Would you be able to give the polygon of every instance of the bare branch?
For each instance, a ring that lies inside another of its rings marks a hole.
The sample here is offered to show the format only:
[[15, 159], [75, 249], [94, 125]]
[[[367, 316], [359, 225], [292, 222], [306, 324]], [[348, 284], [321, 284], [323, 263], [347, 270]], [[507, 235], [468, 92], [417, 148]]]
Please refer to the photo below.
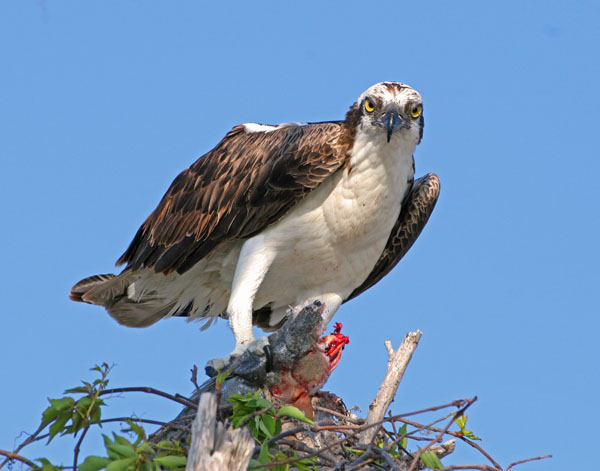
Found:
[[9, 461], [16, 460], [26, 464], [31, 467], [33, 468], [37, 467], [35, 464], [26, 458], [14, 452], [9, 452], [4, 450], [0, 450], [0, 455], [6, 456], [6, 460], [0, 466], [0, 467], [4, 465], [4, 463], [8, 462]]
[[84, 438], [86, 435], [90, 427], [90, 425], [88, 425], [88, 426], [84, 428], [82, 433], [74, 449], [73, 470], [73, 471], [77, 471], [77, 465], [80, 448]]
[[506, 469], [506, 471], [508, 471], [513, 467], [517, 465], [532, 461], [550, 458], [552, 458], [552, 455], [548, 454], [548, 455], [541, 456], [520, 460], [510, 464]]
[[[376, 397], [370, 406], [365, 425], [373, 424], [382, 420], [395, 395], [400, 382], [413, 353], [417, 347], [422, 334], [420, 330], [416, 332], [408, 332], [399, 348], [395, 351], [391, 348], [391, 344], [387, 343], [386, 346], [388, 353], [393, 352], [390, 356], [387, 367], [387, 371]], [[360, 439], [360, 443], [369, 443], [377, 433], [377, 428], [372, 428], [365, 432]]]
[[123, 388], [119, 388], [107, 389], [100, 391], [98, 395], [115, 394], [125, 392], [142, 392], [157, 395], [169, 399], [182, 405], [196, 409], [198, 405], [178, 394], [174, 395], [161, 391], [151, 387], [125, 387]]
[[217, 400], [215, 395], [210, 393], [203, 393], [200, 397], [197, 414], [192, 426], [192, 438], [186, 467], [186, 471], [219, 471], [223, 470], [236, 471], [245, 471], [251, 458], [254, 447], [254, 442], [247, 428], [240, 428], [236, 429], [226, 428], [222, 422], [218, 422], [216, 418], [217, 410]]

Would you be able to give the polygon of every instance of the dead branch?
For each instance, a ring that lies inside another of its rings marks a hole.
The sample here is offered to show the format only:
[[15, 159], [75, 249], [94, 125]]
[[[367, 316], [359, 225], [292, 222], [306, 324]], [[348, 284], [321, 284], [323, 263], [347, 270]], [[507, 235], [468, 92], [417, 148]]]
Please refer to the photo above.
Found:
[[200, 397], [197, 414], [192, 426], [192, 436], [186, 468], [186, 471], [220, 471], [224, 470], [237, 471], [246, 471], [254, 449], [254, 442], [247, 428], [232, 429], [216, 419], [217, 409], [216, 395], [209, 393], [203, 393]]
[[[386, 374], [375, 399], [371, 403], [366, 421], [366, 425], [373, 424], [382, 420], [395, 396], [399, 385], [408, 364], [417, 346], [422, 334], [420, 330], [416, 332], [409, 332], [398, 349], [394, 351], [389, 340], [385, 343], [389, 357]], [[377, 433], [377, 428], [372, 428], [364, 432], [361, 437], [360, 442], [364, 444], [369, 443]]]

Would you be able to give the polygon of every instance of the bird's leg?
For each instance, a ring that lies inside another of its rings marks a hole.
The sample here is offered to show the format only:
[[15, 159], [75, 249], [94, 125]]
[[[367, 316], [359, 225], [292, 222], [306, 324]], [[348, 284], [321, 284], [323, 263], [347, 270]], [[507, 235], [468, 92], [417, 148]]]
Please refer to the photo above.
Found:
[[246, 349], [250, 347], [262, 352], [263, 347], [268, 343], [266, 336], [255, 340], [252, 329], [252, 322], [253, 304], [255, 296], [275, 257], [276, 251], [264, 243], [265, 237], [262, 235], [258, 235], [245, 242], [241, 250], [234, 276], [231, 293], [226, 311], [229, 317], [229, 321], [235, 337], [236, 344], [234, 350], [226, 358], [211, 360], [207, 366], [219, 371], [234, 359], [241, 355]]
[[325, 328], [331, 320], [338, 309], [341, 305], [343, 300], [341, 296], [335, 293], [326, 293], [318, 299], [324, 304], [324, 308], [322, 313], [323, 323], [323, 327]]

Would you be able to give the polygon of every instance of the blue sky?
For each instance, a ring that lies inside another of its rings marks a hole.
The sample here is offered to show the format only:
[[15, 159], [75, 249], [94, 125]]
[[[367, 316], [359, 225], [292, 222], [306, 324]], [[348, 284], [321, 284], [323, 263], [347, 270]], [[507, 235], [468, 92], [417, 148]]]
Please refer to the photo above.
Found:
[[[415, 156], [418, 175], [435, 171], [443, 182], [440, 201], [422, 236], [399, 266], [377, 286], [341, 308], [336, 317], [352, 340], [326, 388], [366, 411], [383, 377], [387, 355], [382, 342], [388, 337], [397, 346], [408, 330], [422, 329], [423, 337], [391, 409], [399, 413], [478, 395], [468, 423], [500, 464], [552, 452], [553, 460], [522, 465], [525, 471], [570, 469], [586, 460], [581, 455], [596, 447], [594, 428], [598, 420], [599, 361], [598, 318], [600, 217], [596, 179], [600, 169], [597, 146], [600, 117], [600, 8], [596, 2], [342, 2], [204, 3], [189, 1], [17, 1], [0, 2], [0, 191], [2, 266], [0, 277], [2, 304], [0, 355], [0, 449], [12, 449], [22, 431], [34, 431], [49, 398], [91, 376], [88, 369], [99, 362], [114, 363], [112, 386], [149, 385], [172, 392], [190, 392], [189, 368], [230, 351], [234, 341], [225, 321], [205, 332], [176, 318], [139, 331], [119, 326], [100, 308], [68, 301], [70, 285], [87, 275], [114, 271], [113, 264], [178, 173], [211, 148], [236, 123], [338, 120], [366, 87], [383, 80], [400, 80], [418, 89], [424, 97], [425, 134]], [[113, 399], [106, 417], [131, 414], [162, 419], [173, 416], [179, 408], [141, 395]], [[47, 456], [69, 465], [73, 442], [67, 439], [46, 448], [39, 446], [24, 454], [30, 457]], [[484, 462], [473, 450], [462, 447], [447, 463]], [[97, 435], [91, 435], [81, 454], [101, 453]]]

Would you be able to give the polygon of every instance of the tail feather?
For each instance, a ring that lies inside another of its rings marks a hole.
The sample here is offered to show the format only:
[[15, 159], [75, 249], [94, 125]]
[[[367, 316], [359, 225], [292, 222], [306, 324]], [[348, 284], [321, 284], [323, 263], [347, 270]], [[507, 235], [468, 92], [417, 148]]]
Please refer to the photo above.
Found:
[[161, 298], [153, 298], [145, 299], [139, 302], [134, 302], [125, 296], [109, 306], [106, 306], [108, 313], [120, 324], [130, 327], [140, 328], [149, 326], [168, 316], [170, 312], [175, 305], [175, 302], [167, 303]]
[[176, 303], [168, 300], [161, 296], [157, 296], [156, 292], [149, 292], [137, 300], [129, 299], [128, 294], [128, 287], [139, 278], [139, 274], [131, 272], [126, 272], [119, 275], [105, 274], [91, 276], [80, 281], [70, 291], [70, 300], [104, 306], [108, 312], [118, 323], [131, 327], [146, 327], [169, 315]]
[[71, 290], [69, 296], [71, 300], [78, 302], [89, 302], [91, 301], [84, 300], [83, 297], [87, 292], [99, 286], [100, 286], [113, 279], [117, 276], [113, 274], [101, 274], [91, 276], [84, 279], [75, 284]]

